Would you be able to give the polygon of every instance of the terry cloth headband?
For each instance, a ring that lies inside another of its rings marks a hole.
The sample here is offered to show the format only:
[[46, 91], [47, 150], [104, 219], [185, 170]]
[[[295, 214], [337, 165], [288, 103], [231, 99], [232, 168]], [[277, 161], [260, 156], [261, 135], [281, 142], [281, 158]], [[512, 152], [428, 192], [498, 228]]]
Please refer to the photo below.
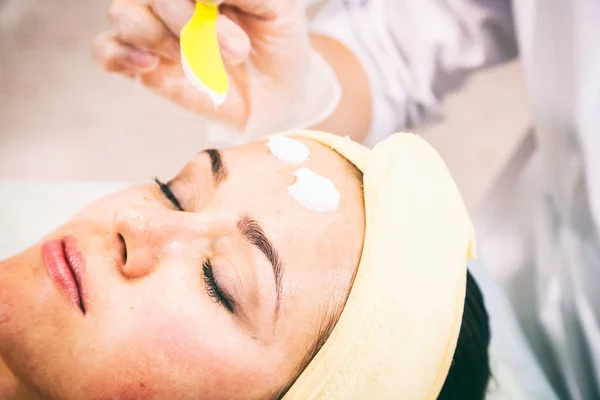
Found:
[[474, 257], [475, 244], [472, 223], [460, 194], [445, 164], [434, 148], [418, 136], [408, 133], [397, 133], [376, 145], [372, 150], [347, 138], [314, 131], [291, 131], [283, 135], [310, 138], [336, 151], [363, 172], [364, 181], [365, 235], [361, 259], [347, 302], [331, 335], [321, 349], [285, 395], [284, 400], [305, 400], [394, 399], [413, 400], [436, 399], [446, 379], [455, 350], [461, 326], [466, 286], [467, 260]]

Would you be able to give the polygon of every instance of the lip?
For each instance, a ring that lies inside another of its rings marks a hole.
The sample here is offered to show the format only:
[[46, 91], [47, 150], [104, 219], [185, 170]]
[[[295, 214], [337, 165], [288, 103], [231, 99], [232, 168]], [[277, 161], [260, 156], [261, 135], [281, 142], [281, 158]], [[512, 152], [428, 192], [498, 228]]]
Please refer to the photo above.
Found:
[[44, 243], [41, 248], [42, 257], [47, 271], [51, 279], [57, 287], [75, 307], [77, 307], [84, 316], [86, 312], [84, 292], [82, 285], [85, 265], [85, 260], [81, 252], [77, 247], [74, 238], [70, 237], [64, 237], [66, 238], [50, 240]]

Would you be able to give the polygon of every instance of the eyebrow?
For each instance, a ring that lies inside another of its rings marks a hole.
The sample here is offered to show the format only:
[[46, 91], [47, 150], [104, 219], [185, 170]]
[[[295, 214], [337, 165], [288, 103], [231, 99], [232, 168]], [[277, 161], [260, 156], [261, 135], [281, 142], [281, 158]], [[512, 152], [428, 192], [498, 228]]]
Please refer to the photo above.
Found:
[[214, 149], [207, 149], [203, 151], [202, 150], [201, 154], [206, 153], [210, 157], [211, 163], [211, 167], [213, 178], [214, 185], [217, 186], [227, 179], [228, 172], [226, 166], [223, 162], [222, 155], [218, 150]]
[[248, 216], [244, 216], [238, 220], [236, 225], [238, 229], [250, 243], [258, 248], [262, 252], [272, 265], [276, 287], [276, 296], [275, 319], [277, 319], [279, 310], [282, 287], [283, 264], [279, 256], [277, 251], [270, 240], [266, 236], [262, 228], [258, 222]]

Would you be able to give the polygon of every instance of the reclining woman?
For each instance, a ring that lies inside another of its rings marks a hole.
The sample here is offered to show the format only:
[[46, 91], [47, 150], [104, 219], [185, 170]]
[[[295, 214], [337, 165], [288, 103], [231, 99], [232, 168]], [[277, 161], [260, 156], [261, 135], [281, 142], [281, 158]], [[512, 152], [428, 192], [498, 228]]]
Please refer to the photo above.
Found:
[[489, 326], [483, 296], [465, 267], [474, 245], [470, 220], [454, 184], [437, 153], [414, 134], [396, 134], [371, 150], [350, 140], [318, 132], [291, 132], [221, 151], [204, 150], [169, 181], [132, 187], [94, 202], [33, 247], [0, 263], [0, 398], [101, 399], [466, 399], [484, 399], [490, 373], [488, 358]]

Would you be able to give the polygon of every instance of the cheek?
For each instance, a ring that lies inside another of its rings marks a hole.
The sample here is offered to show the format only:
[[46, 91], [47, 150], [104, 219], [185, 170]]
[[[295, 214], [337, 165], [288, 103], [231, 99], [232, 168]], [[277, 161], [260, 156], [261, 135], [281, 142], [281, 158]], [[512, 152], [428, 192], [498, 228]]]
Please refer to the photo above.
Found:
[[259, 351], [218, 313], [211, 309], [205, 309], [198, 315], [175, 314], [166, 310], [160, 311], [156, 308], [150, 308], [142, 314], [146, 316], [142, 324], [144, 333], [136, 343], [136, 352], [147, 355], [154, 354], [152, 358], [156, 371], [155, 383], [164, 379], [164, 371], [169, 371], [168, 382], [163, 386], [154, 385], [154, 389], [171, 395], [174, 381], [184, 397], [195, 393], [191, 398], [226, 399], [247, 399], [255, 397], [249, 394], [259, 393], [266, 383], [264, 371], [266, 363]]
[[202, 375], [202, 366], [211, 354], [203, 350], [190, 327], [177, 319], [168, 316], [155, 309], [132, 314], [126, 322], [120, 319], [121, 323], [114, 331], [101, 338], [98, 348], [101, 353], [96, 361], [98, 367], [86, 372], [85, 392], [96, 394], [98, 399], [130, 399], [195, 398], [203, 392], [198, 377]]
[[213, 356], [202, 344], [196, 324], [184, 322], [187, 319], [164, 313], [158, 313], [155, 311], [143, 321], [144, 339], [140, 344], [156, 354], [160, 354], [166, 363], [172, 366], [177, 366], [182, 372], [186, 371], [190, 372], [202, 362], [210, 360]]
[[[176, 306], [170, 310], [164, 307], [148, 305], [135, 310], [125, 326], [119, 333], [119, 342], [127, 344], [114, 349], [111, 365], [118, 370], [113, 376], [118, 380], [112, 384], [117, 388], [118, 398], [130, 399], [168, 398], [173, 396], [175, 386], [178, 398], [219, 398], [219, 379], [224, 377], [223, 362], [223, 355], [214, 345], [213, 335], [197, 317], [181, 312], [174, 312]], [[127, 376], [127, 379], [119, 379], [120, 376]]]

